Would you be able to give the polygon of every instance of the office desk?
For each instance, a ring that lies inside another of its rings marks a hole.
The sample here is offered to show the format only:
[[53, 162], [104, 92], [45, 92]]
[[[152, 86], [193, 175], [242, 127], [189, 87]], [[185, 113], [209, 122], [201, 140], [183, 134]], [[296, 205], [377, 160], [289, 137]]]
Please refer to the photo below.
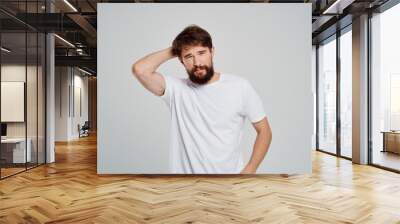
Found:
[[385, 131], [380, 133], [383, 133], [383, 152], [390, 152], [400, 154], [400, 132]]
[[[31, 145], [32, 143], [30, 138], [27, 138], [27, 142], [26, 153], [25, 155], [25, 138], [8, 138], [4, 139], [1, 139], [1, 155], [2, 159], [5, 159], [6, 163], [20, 163], [31, 162]], [[24, 160], [27, 159], [27, 161]]]

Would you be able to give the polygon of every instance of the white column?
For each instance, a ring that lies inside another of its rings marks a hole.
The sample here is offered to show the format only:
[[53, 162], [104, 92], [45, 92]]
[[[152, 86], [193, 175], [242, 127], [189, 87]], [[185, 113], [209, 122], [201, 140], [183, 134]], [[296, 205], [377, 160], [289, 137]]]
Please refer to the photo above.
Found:
[[[50, 163], [55, 162], [55, 146], [54, 142], [55, 128], [55, 45], [54, 34], [50, 33], [46, 35], [46, 97], [46, 163]], [[50, 1], [46, 1], [47, 12], [54, 12], [54, 6]]]
[[368, 81], [368, 15], [362, 15], [361, 16], [353, 20], [352, 29], [352, 64], [353, 62], [352, 71], [353, 76], [352, 81], [352, 92], [353, 96], [352, 105], [352, 162], [359, 164], [367, 164], [368, 160]]
[[50, 33], [46, 37], [46, 54], [47, 68], [46, 85], [47, 83], [46, 101], [47, 105], [46, 112], [47, 117], [46, 118], [46, 163], [51, 163], [55, 161], [55, 147], [54, 143], [55, 125], [55, 66], [55, 52], [54, 35]]

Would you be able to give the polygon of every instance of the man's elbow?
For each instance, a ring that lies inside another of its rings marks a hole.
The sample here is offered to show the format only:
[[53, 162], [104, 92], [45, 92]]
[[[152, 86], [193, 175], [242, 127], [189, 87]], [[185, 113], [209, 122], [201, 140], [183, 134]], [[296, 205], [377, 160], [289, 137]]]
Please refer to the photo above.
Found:
[[139, 77], [140, 76], [144, 73], [142, 68], [141, 67], [141, 66], [136, 63], [135, 62], [132, 66], [132, 73], [135, 77]]

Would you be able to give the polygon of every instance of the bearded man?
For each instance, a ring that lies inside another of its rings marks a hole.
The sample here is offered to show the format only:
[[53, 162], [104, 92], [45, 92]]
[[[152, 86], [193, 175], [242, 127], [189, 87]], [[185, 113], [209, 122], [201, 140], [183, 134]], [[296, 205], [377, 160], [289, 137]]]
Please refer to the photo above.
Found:
[[[239, 76], [215, 71], [213, 67], [213, 59], [215, 51], [210, 34], [199, 26], [192, 25], [185, 28], [174, 40], [171, 47], [150, 54], [136, 61], [132, 67], [132, 72], [137, 79], [145, 88], [165, 101], [171, 113], [171, 131], [170, 135], [171, 165], [171, 173], [196, 174], [254, 174], [267, 153], [272, 137], [272, 132], [264, 111], [262, 101], [248, 80]], [[239, 147], [246, 118], [250, 120], [257, 133], [250, 160], [244, 164], [242, 153]], [[188, 73], [188, 78], [177, 78], [173, 76], [165, 76], [156, 71], [160, 65], [173, 58], [178, 58]]]

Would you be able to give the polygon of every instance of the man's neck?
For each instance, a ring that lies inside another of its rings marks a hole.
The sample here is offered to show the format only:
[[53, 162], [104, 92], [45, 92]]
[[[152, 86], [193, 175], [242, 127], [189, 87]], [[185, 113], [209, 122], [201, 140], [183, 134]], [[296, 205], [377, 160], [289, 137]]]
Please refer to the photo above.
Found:
[[219, 72], [215, 72], [213, 76], [206, 84], [210, 84], [216, 82], [220, 79], [220, 73]]

